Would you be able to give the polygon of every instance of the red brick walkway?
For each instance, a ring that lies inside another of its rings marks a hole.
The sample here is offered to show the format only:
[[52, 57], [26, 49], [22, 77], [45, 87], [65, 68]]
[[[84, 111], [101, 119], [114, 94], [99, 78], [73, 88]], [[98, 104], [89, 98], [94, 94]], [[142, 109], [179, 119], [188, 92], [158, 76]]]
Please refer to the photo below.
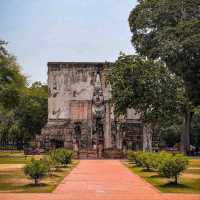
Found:
[[144, 181], [136, 175], [133, 174], [117, 160], [81, 160], [79, 165], [71, 172], [55, 190], [53, 193], [49, 194], [0, 194], [0, 200], [200, 200], [200, 195], [184, 194], [165, 194], [161, 193], [149, 184]]

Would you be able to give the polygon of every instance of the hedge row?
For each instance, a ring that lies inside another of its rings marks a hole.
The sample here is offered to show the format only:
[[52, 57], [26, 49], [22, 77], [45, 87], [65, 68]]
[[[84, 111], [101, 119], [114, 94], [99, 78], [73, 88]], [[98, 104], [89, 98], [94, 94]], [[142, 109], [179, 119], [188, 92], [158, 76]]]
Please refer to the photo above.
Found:
[[145, 170], [150, 171], [158, 171], [159, 175], [168, 178], [172, 178], [174, 179], [174, 183], [177, 184], [178, 180], [178, 176], [180, 175], [183, 170], [185, 170], [189, 162], [188, 158], [182, 154], [173, 154], [165, 152], [156, 153], [148, 152], [139, 152], [129, 151], [127, 155], [129, 162], [136, 165], [136, 166], [141, 167]]

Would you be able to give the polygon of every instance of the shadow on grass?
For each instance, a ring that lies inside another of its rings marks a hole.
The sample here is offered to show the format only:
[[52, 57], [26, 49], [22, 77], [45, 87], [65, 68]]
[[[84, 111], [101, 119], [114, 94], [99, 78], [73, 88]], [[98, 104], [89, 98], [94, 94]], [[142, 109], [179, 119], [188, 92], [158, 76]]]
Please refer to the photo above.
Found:
[[56, 168], [55, 172], [64, 172], [64, 169], [62, 168]]
[[149, 169], [142, 169], [139, 171], [143, 172], [147, 172], [151, 173], [152, 172], [157, 172], [155, 170], [151, 169], [147, 170]]
[[49, 177], [52, 178], [57, 178], [62, 177], [60, 175], [53, 173], [55, 174], [49, 174]]
[[43, 183], [33, 184], [35, 183], [32, 183], [22, 186], [24, 189], [29, 188], [34, 188], [41, 187], [45, 187], [49, 186], [49, 184]]
[[183, 184], [179, 184], [181, 183], [175, 184], [174, 182], [170, 182], [168, 183], [167, 183], [163, 185], [159, 186], [162, 188], [172, 188], [179, 189], [177, 188], [183, 189], [187, 189], [192, 188], [190, 186]]
[[61, 169], [69, 168], [68, 167], [68, 165], [59, 165], [61, 166], [56, 166], [56, 168]]
[[13, 185], [9, 183], [0, 183], [0, 192], [8, 190], [15, 190], [19, 188], [19, 186]]
[[156, 179], [159, 178], [164, 178], [160, 176], [161, 175], [155, 174], [148, 177], [151, 178]]

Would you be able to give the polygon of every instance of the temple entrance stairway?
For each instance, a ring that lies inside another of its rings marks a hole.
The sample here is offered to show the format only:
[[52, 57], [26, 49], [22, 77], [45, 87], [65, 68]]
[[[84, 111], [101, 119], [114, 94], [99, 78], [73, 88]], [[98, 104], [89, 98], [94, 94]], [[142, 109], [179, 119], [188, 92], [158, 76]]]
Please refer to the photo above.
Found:
[[80, 151], [76, 154], [76, 158], [79, 159], [119, 159], [124, 158], [124, 155], [121, 150], [113, 149], [108, 149], [104, 150], [101, 152], [99, 152], [95, 149], [81, 149], [83, 150], [78, 150]]
[[82, 151], [81, 149], [77, 155], [77, 158], [80, 159], [97, 159], [98, 158], [97, 151], [98, 150], [92, 149], [87, 149], [85, 150], [84, 148]]

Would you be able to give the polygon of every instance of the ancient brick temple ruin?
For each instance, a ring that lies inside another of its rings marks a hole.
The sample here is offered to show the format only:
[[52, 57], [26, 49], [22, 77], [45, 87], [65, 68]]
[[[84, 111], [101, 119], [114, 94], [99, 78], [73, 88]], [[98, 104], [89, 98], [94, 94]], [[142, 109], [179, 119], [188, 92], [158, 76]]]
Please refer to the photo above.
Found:
[[107, 79], [107, 73], [108, 67], [106, 63], [82, 62], [48, 62], [48, 121], [46, 125], [42, 130], [41, 135], [37, 137], [38, 147], [46, 149], [50, 149], [62, 147], [66, 148], [73, 149], [79, 157], [93, 157], [97, 158], [106, 157], [116, 157], [128, 149], [141, 150], [148, 148], [152, 148], [152, 137], [155, 141], [158, 139], [151, 136], [140, 120], [140, 115], [135, 113], [133, 109], [127, 110], [127, 115], [121, 120], [115, 118], [113, 111], [113, 106], [111, 102], [111, 87]]

